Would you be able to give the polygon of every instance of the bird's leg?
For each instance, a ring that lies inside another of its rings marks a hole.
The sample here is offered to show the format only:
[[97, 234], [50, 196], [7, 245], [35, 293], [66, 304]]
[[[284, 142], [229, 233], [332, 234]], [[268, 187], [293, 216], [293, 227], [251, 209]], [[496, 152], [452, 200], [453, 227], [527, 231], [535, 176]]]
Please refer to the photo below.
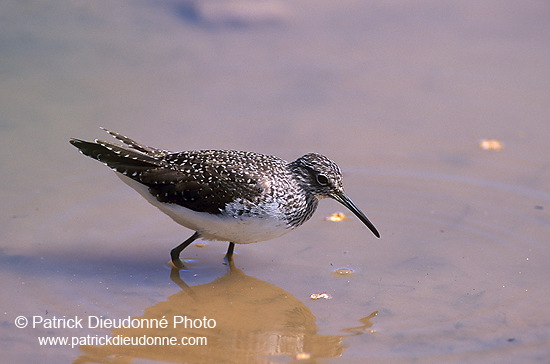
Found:
[[235, 243], [231, 242], [230, 241], [227, 252], [224, 258], [227, 262], [231, 262], [233, 258], [233, 253], [235, 245]]
[[180, 269], [184, 268], [183, 264], [179, 258], [181, 251], [184, 249], [194, 241], [201, 236], [199, 232], [195, 232], [192, 236], [179, 245], [173, 249], [172, 249], [170, 254], [171, 256], [171, 260], [175, 267]]

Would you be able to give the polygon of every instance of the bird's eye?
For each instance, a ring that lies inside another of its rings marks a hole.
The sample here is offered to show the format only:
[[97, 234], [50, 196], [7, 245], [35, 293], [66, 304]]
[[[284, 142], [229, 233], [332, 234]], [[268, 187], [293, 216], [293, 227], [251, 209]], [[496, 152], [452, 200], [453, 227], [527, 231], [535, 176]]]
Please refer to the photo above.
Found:
[[328, 185], [329, 182], [327, 176], [323, 174], [320, 173], [316, 175], [317, 184], [318, 183], [323, 186], [324, 186]]

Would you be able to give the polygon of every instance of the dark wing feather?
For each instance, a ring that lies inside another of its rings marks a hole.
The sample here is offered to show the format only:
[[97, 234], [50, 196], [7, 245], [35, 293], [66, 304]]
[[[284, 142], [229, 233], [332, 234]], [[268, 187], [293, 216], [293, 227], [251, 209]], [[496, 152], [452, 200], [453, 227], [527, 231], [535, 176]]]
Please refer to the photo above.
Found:
[[[222, 213], [228, 203], [238, 201], [251, 206], [257, 201], [263, 190], [259, 182], [262, 176], [258, 169], [243, 170], [237, 167], [245, 152], [221, 151], [200, 151], [164, 154], [154, 148], [145, 147], [117, 134], [116, 137], [130, 146], [121, 146], [102, 141], [90, 142], [71, 138], [70, 143], [77, 147], [83, 154], [102, 162], [114, 170], [148, 187], [151, 194], [161, 202], [176, 204], [195, 211], [216, 214]], [[253, 157], [250, 161], [256, 161]]]
[[140, 172], [160, 165], [159, 161], [154, 158], [135, 151], [129, 148], [116, 145], [101, 141], [89, 142], [78, 139], [71, 139], [70, 143], [79, 149], [81, 153], [104, 163], [118, 172], [125, 174], [129, 171], [134, 172]]
[[121, 134], [114, 132], [102, 127], [101, 129], [108, 133], [116, 139], [122, 142], [132, 148], [138, 151], [153, 157], [158, 157], [166, 155], [172, 153], [168, 151], [155, 148], [149, 147], [143, 144], [137, 142]]
[[[136, 180], [148, 186], [151, 193], [161, 202], [174, 203], [198, 212], [206, 212], [214, 214], [221, 214], [227, 204], [237, 200], [245, 204], [254, 202], [261, 194], [263, 190], [258, 182], [259, 175], [254, 176], [249, 172], [241, 171], [231, 167], [231, 162], [225, 163], [207, 158], [200, 152], [184, 152], [175, 154], [163, 161], [167, 162], [166, 167], [149, 169], [140, 173]], [[176, 160], [173, 156], [180, 157]]]

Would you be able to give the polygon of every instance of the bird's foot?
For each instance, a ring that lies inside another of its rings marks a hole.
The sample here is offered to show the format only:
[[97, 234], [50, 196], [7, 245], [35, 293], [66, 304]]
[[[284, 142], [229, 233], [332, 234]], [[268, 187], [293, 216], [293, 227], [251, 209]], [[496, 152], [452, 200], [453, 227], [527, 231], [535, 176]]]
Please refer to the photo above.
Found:
[[179, 259], [172, 259], [170, 262], [173, 268], [178, 269], [184, 269], [185, 267], [182, 261], [178, 258]]
[[233, 258], [234, 248], [235, 244], [231, 242], [230, 241], [226, 255], [224, 256], [224, 260], [228, 265], [233, 262]]

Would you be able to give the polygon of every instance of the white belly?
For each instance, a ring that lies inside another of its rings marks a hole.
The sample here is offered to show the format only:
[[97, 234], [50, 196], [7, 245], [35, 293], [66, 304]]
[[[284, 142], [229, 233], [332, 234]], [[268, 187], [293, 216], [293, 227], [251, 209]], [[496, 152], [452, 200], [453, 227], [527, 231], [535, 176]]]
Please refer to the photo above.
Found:
[[138, 192], [152, 204], [168, 215], [176, 222], [188, 228], [199, 232], [202, 238], [209, 240], [216, 240], [227, 241], [240, 244], [245, 244], [268, 240], [281, 236], [291, 230], [286, 224], [280, 212], [275, 204], [266, 206], [261, 210], [265, 213], [256, 215], [245, 215], [239, 216], [217, 215], [204, 212], [197, 212], [175, 204], [164, 203], [160, 202], [149, 192], [148, 187], [125, 176], [119, 173], [116, 173], [123, 181]]

